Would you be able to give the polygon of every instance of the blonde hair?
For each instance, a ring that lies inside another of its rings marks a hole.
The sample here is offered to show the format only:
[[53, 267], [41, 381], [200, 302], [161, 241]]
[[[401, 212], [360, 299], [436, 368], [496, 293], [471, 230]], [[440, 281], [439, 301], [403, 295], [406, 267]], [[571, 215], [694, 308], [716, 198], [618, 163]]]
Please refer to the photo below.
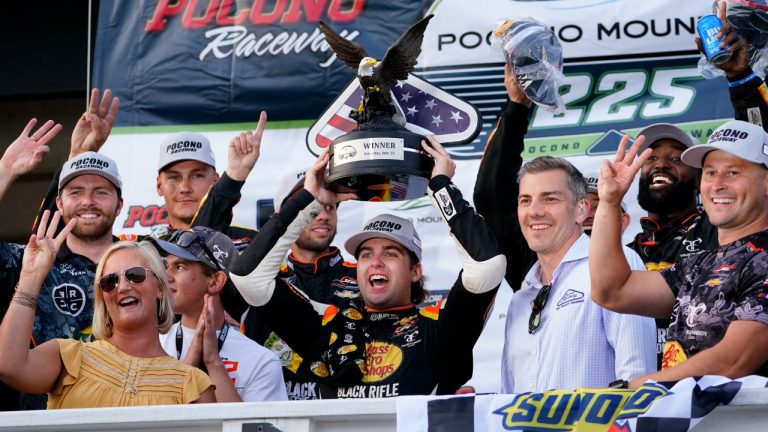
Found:
[[112, 336], [112, 321], [105, 304], [102, 291], [98, 285], [98, 281], [103, 275], [103, 270], [106, 262], [115, 251], [126, 249], [135, 249], [146, 261], [150, 270], [155, 274], [161, 286], [162, 296], [157, 303], [158, 329], [163, 335], [169, 331], [173, 323], [173, 311], [171, 306], [170, 295], [164, 263], [156, 248], [148, 241], [135, 242], [127, 241], [120, 241], [109, 247], [102, 256], [96, 270], [94, 281], [94, 310], [92, 326], [93, 336], [97, 339], [105, 339]]

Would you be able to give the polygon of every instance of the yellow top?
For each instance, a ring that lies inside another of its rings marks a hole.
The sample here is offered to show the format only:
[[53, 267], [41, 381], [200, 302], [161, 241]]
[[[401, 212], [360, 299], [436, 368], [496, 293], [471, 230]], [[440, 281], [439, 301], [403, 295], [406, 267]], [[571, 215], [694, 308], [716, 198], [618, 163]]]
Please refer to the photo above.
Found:
[[57, 339], [63, 366], [61, 373], [48, 397], [48, 409], [184, 404], [196, 401], [204, 391], [213, 385], [209, 377], [201, 370], [185, 364], [169, 356], [150, 358], [140, 358], [127, 355], [108, 342], [102, 340], [86, 343], [72, 339]]

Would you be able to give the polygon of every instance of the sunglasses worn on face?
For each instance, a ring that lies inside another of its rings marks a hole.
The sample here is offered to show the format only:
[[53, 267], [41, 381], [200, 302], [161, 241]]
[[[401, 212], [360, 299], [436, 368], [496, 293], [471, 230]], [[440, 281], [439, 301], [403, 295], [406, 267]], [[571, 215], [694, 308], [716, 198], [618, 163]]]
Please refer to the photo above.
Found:
[[99, 279], [98, 286], [104, 292], [110, 292], [114, 290], [119, 283], [121, 273], [130, 284], [141, 284], [146, 280], [148, 273], [154, 274], [151, 270], [143, 267], [136, 266], [122, 270], [119, 272], [110, 273], [103, 276]]
[[186, 249], [196, 243], [200, 246], [210, 262], [204, 264], [212, 264], [217, 271], [224, 271], [213, 253], [207, 246], [205, 242], [200, 238], [197, 232], [190, 230], [185, 230], [183, 231], [176, 231], [169, 237], [168, 241]]
[[551, 286], [551, 284], [542, 285], [542, 288], [531, 303], [532, 309], [528, 325], [529, 334], [533, 334], [538, 328], [541, 322], [542, 312], [547, 302]]

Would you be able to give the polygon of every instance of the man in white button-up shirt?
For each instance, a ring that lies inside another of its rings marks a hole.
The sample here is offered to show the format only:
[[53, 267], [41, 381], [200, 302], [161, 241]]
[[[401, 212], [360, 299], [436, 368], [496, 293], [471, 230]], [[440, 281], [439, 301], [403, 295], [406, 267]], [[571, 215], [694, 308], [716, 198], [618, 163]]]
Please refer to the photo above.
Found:
[[[519, 174], [518, 218], [522, 233], [530, 248], [536, 253], [538, 260], [526, 275], [521, 288], [512, 298], [507, 316], [505, 348], [503, 354], [503, 392], [515, 393], [584, 387], [603, 387], [618, 379], [627, 380], [655, 369], [655, 326], [651, 319], [611, 312], [593, 303], [590, 297], [589, 267], [587, 262], [589, 239], [583, 232], [581, 224], [590, 212], [586, 198], [586, 182], [580, 172], [563, 158], [540, 157], [524, 165]], [[625, 247], [624, 253], [636, 269], [644, 269], [643, 264], [638, 255]]]
[[[656, 369], [656, 337], [653, 319], [613, 313], [593, 303], [590, 297], [590, 278], [587, 258], [590, 239], [583, 233], [582, 224], [589, 213], [586, 182], [582, 174], [565, 159], [546, 157], [536, 158], [521, 169], [523, 144], [531, 103], [519, 87], [507, 67], [504, 82], [511, 102], [500, 118], [496, 129], [489, 139], [477, 178], [474, 199], [478, 211], [492, 228], [507, 258], [506, 280], [517, 292], [513, 295], [507, 316], [505, 343], [502, 361], [502, 391], [508, 393], [584, 387], [605, 387], [614, 380], [627, 380]], [[644, 269], [643, 263], [634, 251], [624, 248], [624, 253], [633, 269]]]

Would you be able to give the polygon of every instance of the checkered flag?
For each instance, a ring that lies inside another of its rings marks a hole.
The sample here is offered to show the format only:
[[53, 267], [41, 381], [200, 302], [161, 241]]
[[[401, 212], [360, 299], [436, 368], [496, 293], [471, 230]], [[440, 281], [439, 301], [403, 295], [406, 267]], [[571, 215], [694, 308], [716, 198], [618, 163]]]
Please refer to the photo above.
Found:
[[694, 378], [687, 378], [675, 383], [647, 383], [644, 387], [651, 388], [656, 387], [660, 390], [667, 391], [666, 395], [656, 399], [645, 413], [638, 415], [632, 412], [627, 405], [609, 430], [611, 432], [686, 432], [693, 428], [709, 413], [719, 405], [728, 405], [742, 388], [768, 388], [768, 378], [756, 376], [750, 376], [734, 380], [719, 376], [705, 376]]

